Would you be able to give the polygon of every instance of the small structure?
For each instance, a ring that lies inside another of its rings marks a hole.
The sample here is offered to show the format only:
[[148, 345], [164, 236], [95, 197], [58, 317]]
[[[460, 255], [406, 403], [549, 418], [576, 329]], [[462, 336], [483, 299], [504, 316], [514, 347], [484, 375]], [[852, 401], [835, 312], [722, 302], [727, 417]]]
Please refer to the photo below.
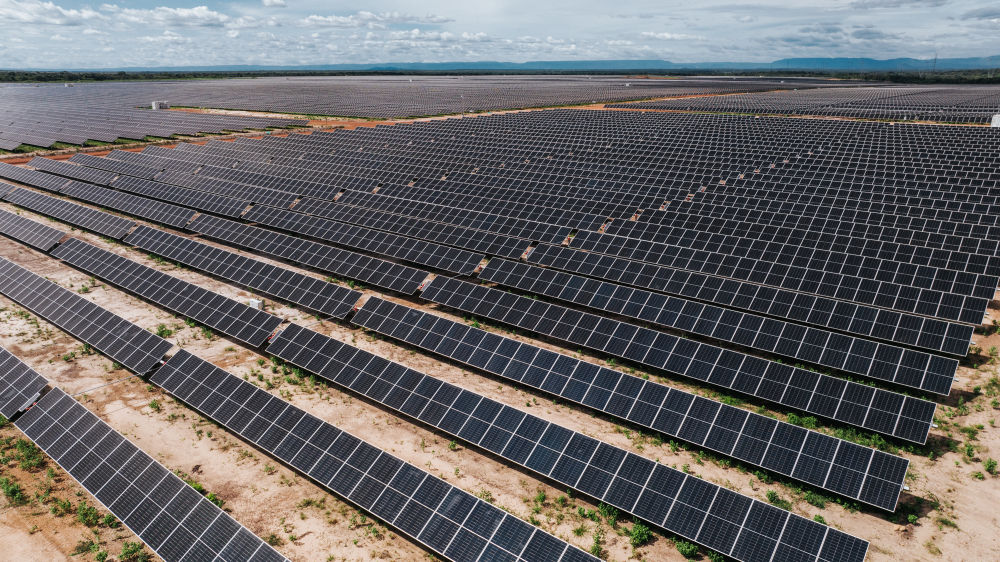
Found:
[[248, 306], [257, 310], [262, 310], [263, 306], [263, 301], [259, 299], [249, 299], [248, 302]]
[[1000, 114], [997, 114], [992, 116], [991, 127], [1000, 127]]
[[170, 109], [170, 104], [166, 101], [153, 101], [151, 104], [151, 108], [154, 110], [166, 109]]

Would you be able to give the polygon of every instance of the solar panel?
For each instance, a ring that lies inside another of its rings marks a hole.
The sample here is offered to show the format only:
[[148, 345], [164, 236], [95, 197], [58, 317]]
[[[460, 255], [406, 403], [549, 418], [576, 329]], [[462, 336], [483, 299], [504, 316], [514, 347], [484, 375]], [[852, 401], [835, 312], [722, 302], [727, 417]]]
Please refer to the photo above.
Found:
[[35, 157], [27, 164], [36, 170], [50, 173], [76, 180], [100, 184], [106, 184], [112, 181], [117, 175], [116, 173], [93, 169], [80, 166], [63, 161], [59, 161], [41, 157]]
[[345, 318], [360, 299], [362, 293], [292, 271], [183, 237], [141, 225], [123, 241], [128, 244], [256, 290], [335, 318]]
[[5, 179], [51, 191], [59, 191], [67, 182], [66, 178], [59, 177], [11, 165], [0, 161], [0, 177]]
[[[355, 224], [456, 247], [489, 255], [517, 258], [531, 245], [531, 240], [512, 236], [508, 236], [468, 227], [434, 222], [414, 217], [387, 213], [375, 209], [347, 206], [331, 205], [325, 205], [323, 212], [314, 215], [351, 224]], [[309, 214], [308, 209], [296, 206], [294, 211]]]
[[359, 506], [443, 557], [455, 560], [597, 560], [585, 553], [470, 494], [347, 433], [183, 350], [172, 357], [151, 376], [151, 381], [247, 441], [302, 473], [324, 488]]
[[228, 197], [207, 192], [178, 187], [129, 176], [120, 176], [109, 184], [113, 188], [147, 197], [198, 209], [225, 216], [234, 217], [240, 216], [250, 204], [247, 200]]
[[678, 330], [732, 343], [856, 374], [948, 396], [959, 361], [929, 354], [802, 326], [673, 297], [505, 260], [492, 260], [479, 276], [485, 280]]
[[454, 279], [438, 276], [423, 290], [421, 297], [450, 307], [592, 349], [657, 369], [692, 378], [817, 415], [921, 444], [926, 441], [936, 407], [934, 403], [720, 348], [671, 335]]
[[49, 391], [14, 424], [35, 443], [160, 557], [168, 562], [184, 560], [253, 561], [268, 562], [286, 559], [167, 469], [137, 447], [62, 390], [56, 388]]
[[[748, 255], [733, 255], [689, 249], [663, 244], [647, 249], [643, 247], [649, 244], [638, 242], [609, 245], [595, 232], [581, 231], [571, 242], [571, 248], [631, 259], [690, 271], [755, 282], [771, 286], [870, 305], [885, 303], [885, 307], [904, 312], [911, 312], [947, 320], [954, 320], [979, 324], [983, 317], [989, 301], [997, 287], [997, 277], [953, 273], [954, 277], [937, 290], [937, 278], [927, 281], [928, 286], [906, 285], [894, 282], [893, 271], [886, 266], [885, 272], [891, 279], [869, 278], [826, 271], [806, 260], [789, 264], [757, 259]], [[918, 281], [911, 272], [908, 277]]]
[[406, 294], [413, 294], [428, 276], [427, 272], [333, 247], [207, 215], [200, 215], [188, 226], [190, 230], [221, 241], [308, 266], [337, 275], [340, 275]]
[[4, 200], [19, 206], [33, 211], [115, 239], [121, 239], [137, 224], [133, 221], [93, 209], [68, 201], [25, 189], [17, 189], [4, 197]]
[[125, 367], [137, 373], [144, 373], [156, 366], [173, 344], [131, 323], [74, 293], [5, 259], [0, 258], [0, 293], [98, 350]]
[[91, 203], [170, 226], [184, 228], [196, 214], [194, 210], [163, 202], [81, 182], [73, 182], [61, 191], [62, 195]]
[[0, 210], [0, 232], [8, 236], [45, 252], [57, 244], [67, 234], [59, 230], [4, 210]]
[[52, 252], [53, 256], [89, 273], [156, 303], [172, 311], [188, 317], [219, 332], [244, 342], [254, 347], [260, 347], [282, 322], [280, 318], [138, 263], [75, 238], [71, 238]]
[[863, 336], [947, 353], [964, 357], [968, 352], [974, 327], [904, 313], [744, 282], [699, 274], [617, 258], [586, 253], [568, 248], [543, 244], [534, 249], [527, 257], [528, 262], [620, 283], [700, 300]]
[[[352, 323], [502, 377], [555, 395], [667, 435], [680, 438], [706, 448], [887, 510], [894, 512], [909, 461], [882, 452], [830, 437], [666, 386], [589, 363], [372, 296], [352, 319]], [[870, 473], [869, 467], [881, 467], [878, 473]]]
[[[769, 559], [779, 548], [789, 548], [802, 559], [828, 555], [822, 541], [803, 551], [797, 537], [803, 532], [815, 533], [844, 546], [841, 560], [864, 560], [868, 543], [831, 528], [740, 495], [700, 479], [527, 414], [493, 400], [430, 377], [300, 326], [292, 325], [280, 332], [268, 347], [267, 352], [388, 407], [490, 451], [499, 456], [645, 520], [739, 560]], [[721, 539], [713, 528], [699, 529], [709, 512], [733, 524], [731, 539]], [[758, 548], [752, 534], [775, 535], [771, 545]], [[771, 521], [756, 521], [747, 516], [760, 511], [779, 521], [776, 529]], [[785, 535], [784, 524], [794, 519], [794, 533]], [[712, 499], [720, 495], [727, 499], [716, 507]], [[741, 531], [747, 535], [742, 545], [735, 538]]]
[[77, 153], [71, 157], [68, 161], [78, 165], [103, 170], [117, 174], [138, 177], [143, 179], [152, 180], [160, 173], [160, 169], [140, 165], [132, 163], [113, 160], [109, 158], [104, 158], [82, 153]]
[[462, 275], [471, 274], [486, 256], [429, 242], [324, 219], [277, 208], [257, 205], [244, 216], [245, 220], [341, 245], [395, 258]]
[[29, 407], [39, 396], [42, 390], [48, 385], [48, 381], [4, 348], [0, 346], [0, 413], [4, 418], [11, 419], [19, 412]]

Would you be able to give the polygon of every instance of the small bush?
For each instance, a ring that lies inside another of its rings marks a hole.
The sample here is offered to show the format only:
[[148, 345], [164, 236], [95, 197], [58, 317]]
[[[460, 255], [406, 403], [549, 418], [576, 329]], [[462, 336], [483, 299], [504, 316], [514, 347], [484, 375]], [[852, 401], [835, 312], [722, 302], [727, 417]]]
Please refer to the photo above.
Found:
[[24, 495], [23, 491], [20, 485], [8, 478], [0, 478], [0, 490], [2, 490], [5, 496], [12, 505], [22, 505], [27, 503], [27, 499]]
[[679, 553], [687, 559], [692, 559], [696, 557], [699, 551], [698, 546], [684, 540], [677, 539], [675, 541], [675, 545]]
[[985, 471], [992, 475], [997, 475], [997, 461], [991, 458], [987, 458], [983, 463]]
[[122, 545], [122, 549], [118, 559], [124, 562], [149, 562], [150, 558], [149, 554], [144, 551], [144, 547], [142, 543], [125, 541]]
[[156, 335], [162, 338], [166, 338], [172, 336], [174, 332], [164, 324], [159, 324], [156, 329]]
[[818, 514], [816, 514], [813, 518], [814, 521], [818, 523], [823, 525], [827, 525], [827, 523], [825, 519], [822, 515]]
[[781, 498], [779, 494], [773, 490], [769, 490], [766, 495], [767, 501], [771, 504], [781, 509], [787, 510], [791, 510], [792, 504], [787, 500]]
[[629, 538], [630, 544], [634, 547], [638, 547], [644, 545], [652, 539], [652, 533], [649, 528], [637, 521], [635, 521], [629, 532]]
[[601, 502], [598, 507], [599, 512], [612, 527], [616, 527], [619, 515], [619, 509]]
[[99, 513], [95, 507], [87, 505], [85, 501], [80, 501], [77, 506], [77, 520], [81, 523], [88, 527], [94, 527], [98, 525], [100, 521]]

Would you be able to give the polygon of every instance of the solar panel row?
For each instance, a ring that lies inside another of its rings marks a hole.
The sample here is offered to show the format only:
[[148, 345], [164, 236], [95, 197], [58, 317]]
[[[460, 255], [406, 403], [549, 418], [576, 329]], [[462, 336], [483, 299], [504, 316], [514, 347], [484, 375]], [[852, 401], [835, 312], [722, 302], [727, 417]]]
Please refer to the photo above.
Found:
[[250, 288], [334, 318], [345, 318], [360, 299], [362, 293], [292, 271], [193, 240], [142, 225], [123, 241], [142, 249]]
[[427, 276], [427, 272], [326, 245], [208, 215], [200, 215], [188, 226], [190, 230], [220, 241], [305, 265], [340, 276], [344, 276], [377, 286], [407, 294], [414, 294]]
[[739, 560], [785, 559], [864, 560], [868, 543], [819, 524], [646, 459], [397, 364], [302, 327], [291, 325], [279, 333], [268, 347], [269, 353], [395, 410], [483, 448], [499, 456], [645, 520]]
[[91, 274], [215, 330], [255, 347], [261, 347], [282, 322], [281, 318], [246, 305], [172, 276], [166, 274], [75, 238], [71, 238], [54, 250], [51, 255]]
[[49, 391], [14, 423], [22, 431], [163, 559], [169, 562], [184, 560], [201, 560], [269, 562], [287, 560], [272, 548], [171, 472], [134, 445], [62, 390], [56, 388]]
[[591, 556], [414, 466], [405, 462], [182, 350], [152, 375], [150, 380], [250, 443], [306, 475], [326, 489], [355, 503], [438, 554], [452, 560], [549, 561], [573, 561], [596, 560]]
[[26, 189], [19, 188], [4, 197], [4, 200], [19, 206], [115, 239], [123, 238], [136, 224], [134, 221], [113, 215], [71, 202]]
[[539, 245], [526, 258], [530, 263], [669, 294], [787, 319], [805, 324], [960, 356], [967, 354], [973, 333], [973, 327], [915, 315], [744, 282], [683, 271], [550, 245]]
[[716, 385], [827, 418], [918, 443], [926, 441], [936, 406], [931, 402], [755, 357], [632, 325], [439, 275], [421, 293], [422, 298], [460, 310], [564, 341], [598, 350], [633, 362]]
[[398, 304], [374, 297], [369, 299], [352, 319], [352, 323], [497, 375], [674, 437], [887, 510], [894, 511], [908, 465], [905, 459], [811, 431], [663, 385], [592, 364]]
[[46, 252], [58, 243], [67, 234], [59, 230], [4, 210], [0, 210], [0, 233], [8, 236], [42, 251]]
[[131, 323], [74, 293], [5, 259], [0, 257], [0, 293], [98, 350], [125, 367], [137, 373], [146, 373], [158, 364], [173, 344]]
[[578, 276], [505, 260], [492, 260], [479, 276], [485, 280], [539, 294], [682, 331], [876, 379], [948, 396], [959, 361], [925, 353], [763, 317]]
[[0, 415], [9, 420], [14, 418], [16, 414], [32, 405], [49, 383], [44, 378], [3, 347], [0, 347]]

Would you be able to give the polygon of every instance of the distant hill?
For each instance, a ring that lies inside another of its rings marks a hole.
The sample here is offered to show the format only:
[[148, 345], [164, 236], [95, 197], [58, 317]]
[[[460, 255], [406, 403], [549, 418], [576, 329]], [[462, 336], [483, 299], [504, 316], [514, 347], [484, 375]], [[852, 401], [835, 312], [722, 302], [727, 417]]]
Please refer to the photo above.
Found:
[[535, 61], [520, 63], [491, 61], [423, 63], [416, 62], [285, 66], [242, 65], [65, 69], [30, 68], [18, 70], [37, 71], [58, 70], [116, 72], [214, 72], [295, 71], [397, 72], [414, 71], [444, 72], [451, 71], [509, 71], [513, 73], [520, 71], [630, 71], [708, 70], [829, 71], [888, 72], [974, 70], [1000, 67], [1000, 55], [987, 57], [928, 59], [901, 58], [882, 60], [866, 58], [787, 58], [768, 63], [752, 62], [713, 62], [679, 63], [663, 60], [591, 60], [569, 61]]

